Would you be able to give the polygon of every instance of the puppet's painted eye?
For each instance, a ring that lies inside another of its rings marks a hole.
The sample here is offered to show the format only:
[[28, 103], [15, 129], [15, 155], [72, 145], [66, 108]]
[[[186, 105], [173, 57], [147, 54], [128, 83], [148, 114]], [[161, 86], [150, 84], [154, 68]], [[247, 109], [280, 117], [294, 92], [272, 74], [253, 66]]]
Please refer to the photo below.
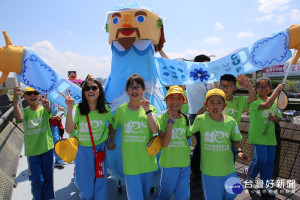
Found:
[[145, 17], [141, 15], [139, 15], [136, 19], [137, 22], [142, 23], [145, 21]]
[[121, 20], [117, 17], [116, 17], [112, 20], [114, 24], [116, 24]]

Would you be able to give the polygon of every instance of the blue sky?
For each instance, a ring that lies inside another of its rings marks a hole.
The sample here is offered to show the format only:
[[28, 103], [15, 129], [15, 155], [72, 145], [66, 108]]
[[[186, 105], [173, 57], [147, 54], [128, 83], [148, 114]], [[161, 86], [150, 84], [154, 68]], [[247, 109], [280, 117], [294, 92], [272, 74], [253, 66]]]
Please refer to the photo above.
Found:
[[[118, 5], [130, 1], [112, 0], [108, 1], [94, 0], [51, 0], [46, 1], [38, 0], [0, 0], [0, 31], [6, 30], [13, 44], [30, 48], [37, 52], [46, 62], [62, 76], [67, 79], [67, 70], [77, 70], [80, 78], [84, 79], [88, 73], [96, 77], [107, 78], [110, 72], [111, 50], [108, 41], [108, 35], [103, 29], [106, 13]], [[183, 58], [190, 59], [199, 54], [215, 55], [217, 59], [237, 49], [251, 44], [260, 38], [274, 33], [300, 22], [300, 0], [194, 0], [174, 0], [170, 1], [162, 0], [140, 0], [141, 5], [148, 7], [161, 16], [165, 18], [164, 23], [166, 42], [163, 49], [170, 58]], [[4, 46], [4, 38], [0, 35], [0, 47]]]

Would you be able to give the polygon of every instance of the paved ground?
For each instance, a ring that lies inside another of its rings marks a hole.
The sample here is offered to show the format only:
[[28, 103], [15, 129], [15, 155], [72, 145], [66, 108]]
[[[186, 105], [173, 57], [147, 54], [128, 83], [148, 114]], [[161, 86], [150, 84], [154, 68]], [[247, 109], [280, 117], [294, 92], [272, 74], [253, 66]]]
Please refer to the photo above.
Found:
[[[73, 170], [74, 172], [74, 164], [67, 164], [64, 169], [54, 169], [55, 190], [56, 200], [63, 200], [65, 199], [69, 200], [79, 200], [79, 192], [74, 183]], [[21, 200], [19, 199], [31, 200], [32, 196], [30, 190], [30, 183], [28, 179], [28, 175], [26, 157], [22, 156], [20, 160], [16, 178], [17, 187], [13, 191], [12, 200]], [[118, 181], [109, 178], [108, 182], [109, 192], [109, 199], [114, 200], [119, 200], [126, 199], [126, 191], [123, 186], [121, 194], [118, 190]], [[191, 176], [191, 200], [198, 200], [202, 199], [201, 182], [198, 178]], [[295, 192], [291, 193], [281, 192], [281, 194], [277, 194], [275, 199], [289, 199], [300, 200], [300, 188], [299, 184], [295, 184]], [[262, 199], [259, 193], [259, 190], [255, 190], [250, 193], [246, 188], [236, 199], [240, 200], [245, 199]], [[237, 163], [236, 165], [237, 173], [242, 182], [244, 182], [244, 165]], [[286, 180], [282, 179], [285, 184], [286, 186]], [[277, 178], [277, 180], [281, 180], [281, 178]]]

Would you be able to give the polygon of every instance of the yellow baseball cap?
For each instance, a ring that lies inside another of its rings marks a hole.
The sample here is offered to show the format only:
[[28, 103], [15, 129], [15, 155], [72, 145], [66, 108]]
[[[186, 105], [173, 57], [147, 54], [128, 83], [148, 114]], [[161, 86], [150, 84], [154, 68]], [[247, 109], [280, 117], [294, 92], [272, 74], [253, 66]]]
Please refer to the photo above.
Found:
[[165, 97], [164, 101], [165, 101], [167, 97], [171, 94], [182, 94], [183, 98], [184, 98], [184, 102], [182, 103], [187, 103], [187, 99], [185, 95], [184, 96], [184, 92], [183, 90], [180, 86], [176, 85], [172, 86], [171, 86], [168, 91]]
[[38, 91], [30, 87], [26, 87], [24, 90], [24, 92], [34, 91]]
[[207, 92], [205, 99], [206, 102], [208, 98], [215, 95], [221, 96], [225, 101], [225, 93], [220, 89], [214, 88], [216, 89], [212, 89]]

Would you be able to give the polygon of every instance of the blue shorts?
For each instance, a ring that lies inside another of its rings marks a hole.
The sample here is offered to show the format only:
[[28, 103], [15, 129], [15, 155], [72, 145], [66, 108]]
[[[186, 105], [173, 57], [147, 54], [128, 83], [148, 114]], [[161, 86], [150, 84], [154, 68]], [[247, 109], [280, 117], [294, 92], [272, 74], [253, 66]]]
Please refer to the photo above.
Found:
[[173, 193], [175, 193], [175, 200], [188, 200], [190, 197], [190, 166], [189, 166], [181, 168], [177, 167], [171, 168], [161, 168], [161, 173], [160, 186], [159, 191], [157, 197], [154, 198], [157, 200], [165, 200], [170, 199]]
[[130, 200], [140, 200], [142, 199], [146, 200], [150, 199], [150, 191], [152, 184], [153, 176], [153, 172], [147, 172], [149, 173], [145, 173], [136, 175], [128, 175], [124, 174], [125, 178], [126, 189], [127, 193], [127, 198]]

